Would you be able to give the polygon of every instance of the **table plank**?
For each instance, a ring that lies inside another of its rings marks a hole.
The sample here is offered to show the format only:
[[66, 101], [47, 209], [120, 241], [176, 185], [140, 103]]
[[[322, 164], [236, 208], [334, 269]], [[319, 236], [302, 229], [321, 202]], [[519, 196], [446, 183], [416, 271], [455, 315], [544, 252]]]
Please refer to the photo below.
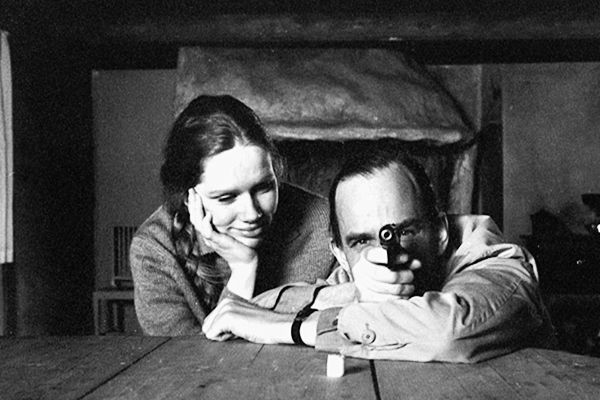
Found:
[[425, 363], [394, 361], [377, 361], [375, 367], [381, 399], [446, 399], [450, 400], [477, 399], [519, 399], [517, 392], [492, 369], [484, 364], [469, 365], [465, 364]]
[[222, 399], [273, 399], [320, 398], [376, 399], [372, 381], [369, 362], [365, 360], [348, 360], [346, 377], [336, 379], [326, 378], [326, 354], [316, 352], [311, 348], [303, 348], [296, 346], [264, 346], [239, 340], [220, 343], [212, 342], [200, 337], [175, 338], [117, 377], [88, 395], [84, 399], [189, 399], [193, 398]]
[[243, 375], [248, 369], [260, 350], [262, 346], [241, 341], [217, 342], [211, 342], [200, 337], [177, 337], [120, 375], [88, 395], [85, 399], [180, 399], [188, 396], [197, 397], [207, 388], [224, 380], [227, 375], [236, 374]]
[[326, 377], [326, 354], [298, 346], [265, 346], [238, 340], [220, 343], [209, 341], [202, 337], [158, 338], [135, 336], [94, 337], [0, 338], [0, 399], [178, 399], [199, 398], [222, 399], [291, 399], [308, 398], [331, 399], [335, 398], [358, 399], [467, 399], [590, 399], [600, 399], [600, 359], [563, 352], [538, 349], [526, 349], [477, 364], [421, 363], [394, 361], [370, 361], [346, 358], [346, 375], [338, 379]]
[[554, 351], [535, 349], [529, 349], [525, 352], [532, 354], [530, 358], [535, 360], [546, 372], [548, 376], [558, 377], [561, 383], [562, 389], [573, 395], [568, 398], [586, 399], [596, 400], [600, 399], [600, 358], [586, 356], [568, 353], [561, 351]]
[[375, 367], [381, 398], [421, 399], [425, 398], [462, 399], [468, 398], [548, 400], [557, 399], [600, 399], [600, 359], [563, 352], [538, 349], [523, 349], [523, 350], [477, 364], [464, 364], [422, 363], [378, 361]]
[[0, 338], [0, 397], [5, 400], [22, 399], [77, 399], [113, 377], [169, 339], [163, 338], [106, 336], [102, 337], [83, 336], [77, 337], [4, 338]]
[[592, 357], [579, 355], [565, 352], [540, 349], [528, 348], [503, 357], [496, 358], [487, 362], [489, 366], [498, 372], [520, 394], [519, 398], [530, 399], [550, 400], [573, 399], [600, 399], [600, 359]]
[[[374, 386], [371, 370], [370, 361], [351, 358], [345, 358], [345, 375], [340, 378], [328, 378], [326, 375], [327, 353], [315, 352], [314, 348], [299, 348], [295, 346], [264, 346], [253, 366], [260, 372], [260, 376], [248, 376], [249, 379], [260, 379], [261, 383], [248, 392], [251, 398], [284, 399], [376, 399], [376, 390]], [[236, 382], [236, 386], [242, 389], [241, 382]]]

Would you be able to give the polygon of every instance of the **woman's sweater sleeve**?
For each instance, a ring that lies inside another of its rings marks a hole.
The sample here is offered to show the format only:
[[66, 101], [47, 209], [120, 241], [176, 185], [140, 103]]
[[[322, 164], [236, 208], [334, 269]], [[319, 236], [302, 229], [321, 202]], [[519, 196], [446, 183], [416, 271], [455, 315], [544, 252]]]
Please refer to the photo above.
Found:
[[205, 315], [189, 281], [177, 263], [173, 255], [144, 236], [136, 236], [132, 242], [130, 250], [130, 262], [134, 284], [134, 298], [136, 313], [141, 327], [145, 334], [156, 336], [171, 336], [201, 334], [201, 325]]

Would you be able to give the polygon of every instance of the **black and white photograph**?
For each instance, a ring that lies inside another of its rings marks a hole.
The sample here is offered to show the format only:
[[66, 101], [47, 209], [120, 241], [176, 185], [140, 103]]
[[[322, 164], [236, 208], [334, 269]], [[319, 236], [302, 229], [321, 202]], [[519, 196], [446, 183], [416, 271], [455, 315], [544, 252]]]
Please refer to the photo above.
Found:
[[0, 0], [0, 400], [184, 399], [508, 399], [600, 399], [600, 3], [596, 0], [294, 0]]

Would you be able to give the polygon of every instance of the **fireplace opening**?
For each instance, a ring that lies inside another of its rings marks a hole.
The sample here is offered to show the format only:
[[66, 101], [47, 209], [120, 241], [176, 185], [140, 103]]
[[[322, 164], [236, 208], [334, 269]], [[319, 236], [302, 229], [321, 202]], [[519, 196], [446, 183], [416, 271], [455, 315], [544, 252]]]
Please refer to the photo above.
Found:
[[277, 148], [286, 161], [286, 168], [283, 180], [303, 187], [327, 197], [332, 180], [344, 161], [349, 155], [359, 152], [363, 152], [367, 149], [381, 147], [391, 148], [406, 151], [423, 165], [431, 180], [433, 188], [437, 195], [441, 209], [447, 209], [451, 184], [454, 170], [454, 166], [458, 152], [449, 148], [439, 148], [392, 139], [382, 139], [378, 140], [355, 140], [340, 142], [320, 140], [281, 140], [276, 142]]

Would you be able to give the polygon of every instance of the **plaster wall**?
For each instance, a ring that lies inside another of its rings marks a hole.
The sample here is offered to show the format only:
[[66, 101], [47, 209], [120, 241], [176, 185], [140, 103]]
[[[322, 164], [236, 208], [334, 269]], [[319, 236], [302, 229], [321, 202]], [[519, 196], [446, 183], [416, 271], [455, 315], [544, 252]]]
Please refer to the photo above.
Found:
[[600, 192], [600, 63], [554, 63], [550, 64], [518, 64], [502, 66], [504, 187], [504, 233], [511, 241], [520, 241], [520, 235], [531, 234], [530, 215], [543, 208], [559, 217], [575, 232], [584, 233], [583, 222], [587, 210], [581, 201], [581, 193]]
[[94, 119], [94, 151], [96, 205], [94, 211], [94, 221], [96, 280], [96, 287], [106, 287], [111, 285], [113, 264], [113, 226], [139, 226], [161, 203], [162, 197], [159, 176], [163, 144], [173, 118], [175, 87], [175, 70], [104, 70], [92, 72], [92, 84]]

